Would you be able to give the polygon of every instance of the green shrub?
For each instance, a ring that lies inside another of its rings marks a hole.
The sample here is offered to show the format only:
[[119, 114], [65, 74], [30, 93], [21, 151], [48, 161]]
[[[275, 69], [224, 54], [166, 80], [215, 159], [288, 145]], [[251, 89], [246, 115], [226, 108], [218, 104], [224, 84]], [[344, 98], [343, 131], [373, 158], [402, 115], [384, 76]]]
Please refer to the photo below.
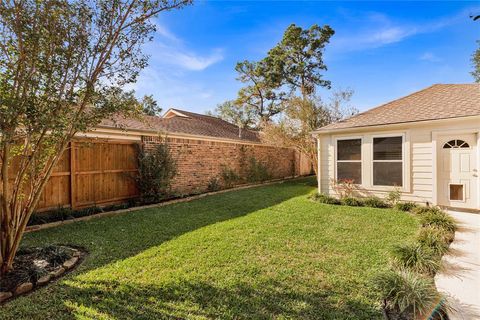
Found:
[[254, 157], [250, 157], [248, 165], [246, 169], [245, 176], [246, 174], [246, 180], [249, 182], [263, 182], [271, 179], [271, 175], [267, 166], [267, 165], [264, 164], [260, 162]]
[[422, 215], [426, 213], [432, 213], [430, 212], [437, 213], [443, 211], [437, 207], [417, 206], [419, 207], [414, 208], [412, 212], [417, 215]]
[[46, 269], [35, 266], [33, 263], [29, 263], [25, 265], [24, 265], [20, 268], [16, 269], [15, 274], [15, 279], [18, 284], [25, 282], [30, 282], [35, 283], [39, 280], [38, 279], [48, 274], [48, 272]]
[[35, 213], [31, 216], [27, 225], [29, 226], [34, 225], [40, 225], [42, 224], [79, 218], [103, 212], [113, 211], [130, 208], [136, 205], [133, 199], [131, 199], [124, 203], [110, 205], [102, 207], [95, 206], [91, 207], [74, 210], [67, 208], [61, 208], [45, 212]]
[[374, 196], [369, 196], [371, 197], [364, 198], [363, 201], [364, 206], [376, 208], [386, 208], [390, 207], [390, 205], [378, 197]]
[[61, 265], [72, 256], [72, 252], [70, 249], [60, 246], [50, 245], [43, 248], [42, 247], [41, 253], [46, 259], [49, 263], [55, 267]]
[[340, 200], [334, 197], [332, 197], [322, 193], [315, 192], [315, 193], [310, 196], [310, 199], [317, 202], [327, 204], [337, 205], [341, 204]]
[[411, 271], [412, 270], [399, 269], [401, 270], [390, 270], [379, 275], [374, 280], [374, 286], [379, 294], [380, 298], [383, 302], [382, 306], [386, 314], [395, 317], [390, 317], [390, 319], [418, 319], [419, 315], [426, 314], [433, 309], [440, 296], [437, 291], [434, 282], [432, 278], [426, 277]]
[[454, 233], [457, 228], [455, 219], [453, 218], [443, 211], [439, 210], [432, 210], [426, 212], [422, 214], [420, 220], [421, 224], [425, 227], [429, 226], [433, 227], [440, 228], [448, 232]]
[[176, 163], [165, 139], [160, 144], [156, 145], [154, 149], [147, 151], [143, 149], [138, 152], [138, 175], [135, 176], [136, 183], [141, 195], [142, 202], [146, 203], [157, 202], [167, 197], [170, 191], [171, 181], [176, 173]]
[[433, 276], [439, 269], [441, 265], [440, 260], [441, 256], [437, 254], [430, 247], [424, 246], [420, 243], [416, 242], [416, 243], [407, 244], [396, 246], [392, 251], [392, 257], [395, 266], [411, 270], [415, 272], [421, 273]]
[[417, 206], [417, 204], [413, 202], [399, 202], [395, 204], [394, 208], [397, 210], [408, 212], [409, 212], [416, 208]]
[[221, 178], [225, 187], [230, 188], [237, 184], [241, 181], [240, 176], [232, 169], [224, 165], [223, 164], [221, 171]]
[[386, 200], [391, 206], [395, 206], [396, 204], [400, 202], [401, 197], [401, 193], [399, 188], [395, 186], [394, 190], [393, 190], [389, 192], [387, 197]]
[[221, 189], [220, 179], [217, 177], [211, 177], [208, 183], [207, 190], [207, 191], [212, 192], [217, 191]]
[[341, 203], [342, 205], [353, 206], [363, 206], [364, 204], [362, 200], [358, 198], [351, 197], [341, 198]]
[[429, 248], [434, 251], [435, 254], [441, 256], [447, 252], [449, 248], [449, 244], [451, 236], [451, 232], [446, 231], [438, 228], [429, 226], [430, 227], [425, 227], [421, 228], [417, 236], [417, 240], [421, 245]]

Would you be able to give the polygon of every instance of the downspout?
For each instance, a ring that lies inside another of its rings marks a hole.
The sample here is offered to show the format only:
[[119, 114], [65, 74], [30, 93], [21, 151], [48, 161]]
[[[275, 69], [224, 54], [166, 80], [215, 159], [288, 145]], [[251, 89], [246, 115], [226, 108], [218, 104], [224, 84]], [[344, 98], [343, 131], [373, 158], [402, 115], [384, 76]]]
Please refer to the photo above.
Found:
[[320, 139], [318, 135], [316, 135], [317, 143], [317, 179], [318, 189], [318, 193], [320, 193], [322, 192], [321, 187], [321, 154], [320, 147], [321, 147], [320, 143]]

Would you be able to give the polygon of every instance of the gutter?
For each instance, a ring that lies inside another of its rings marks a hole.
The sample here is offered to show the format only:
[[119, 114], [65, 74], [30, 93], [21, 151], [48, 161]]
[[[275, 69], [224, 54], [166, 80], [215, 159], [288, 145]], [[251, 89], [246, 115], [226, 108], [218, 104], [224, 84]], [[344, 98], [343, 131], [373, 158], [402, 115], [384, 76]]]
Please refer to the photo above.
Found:
[[411, 121], [394, 123], [386, 124], [372, 125], [360, 126], [332, 129], [324, 129], [320, 128], [316, 130], [312, 131], [311, 135], [314, 137], [324, 134], [337, 133], [354, 131], [365, 130], [372, 128], [386, 128], [390, 129], [399, 127], [407, 125], [413, 125], [418, 126], [422, 125], [426, 122], [440, 123], [455, 120], [474, 120], [478, 118], [480, 121], [480, 115], [476, 115], [470, 116], [457, 117], [438, 119], [432, 119]]

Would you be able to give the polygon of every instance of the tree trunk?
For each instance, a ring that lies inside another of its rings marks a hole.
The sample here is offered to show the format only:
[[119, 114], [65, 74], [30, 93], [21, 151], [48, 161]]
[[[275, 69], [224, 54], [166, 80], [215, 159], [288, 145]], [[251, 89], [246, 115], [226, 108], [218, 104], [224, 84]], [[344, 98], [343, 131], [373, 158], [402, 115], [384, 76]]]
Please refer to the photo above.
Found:
[[10, 146], [7, 141], [2, 148], [1, 178], [0, 203], [1, 203], [0, 222], [0, 278], [13, 269], [13, 263], [27, 224], [38, 203], [44, 188], [49, 179], [54, 168], [66, 148], [67, 142], [63, 141], [57, 147], [50, 160], [42, 169], [42, 173], [38, 175], [31, 185], [24, 194], [20, 194], [10, 195], [9, 188], [9, 169], [11, 157], [10, 152]]
[[2, 150], [1, 177], [1, 182], [2, 189], [0, 195], [1, 207], [0, 238], [1, 244], [0, 259], [1, 263], [0, 270], [0, 277], [12, 269], [13, 263], [13, 258], [11, 258], [12, 229], [13, 219], [9, 204], [10, 200], [8, 180], [9, 182], [9, 174], [8, 170], [10, 158], [10, 148], [8, 142], [4, 142]]

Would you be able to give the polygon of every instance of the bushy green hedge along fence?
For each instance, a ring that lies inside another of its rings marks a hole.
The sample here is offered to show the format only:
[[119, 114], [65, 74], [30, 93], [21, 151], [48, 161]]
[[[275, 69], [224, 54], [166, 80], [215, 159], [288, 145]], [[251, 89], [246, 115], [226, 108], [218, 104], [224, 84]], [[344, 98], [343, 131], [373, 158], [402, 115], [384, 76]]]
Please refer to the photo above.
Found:
[[448, 252], [450, 244], [453, 240], [457, 226], [455, 220], [445, 212], [438, 208], [417, 206], [414, 202], [400, 202], [395, 195], [389, 195], [386, 200], [376, 197], [358, 198], [350, 196], [339, 199], [323, 194], [316, 193], [309, 196], [312, 200], [320, 203], [336, 205], [361, 206], [379, 208], [390, 208], [411, 213], [419, 218], [421, 226], [414, 242], [402, 244], [394, 248], [391, 253], [391, 266], [389, 270], [374, 279], [374, 284], [378, 291], [385, 319], [444, 319], [447, 306], [444, 298], [436, 289], [434, 282], [434, 276], [441, 268], [441, 257]]

